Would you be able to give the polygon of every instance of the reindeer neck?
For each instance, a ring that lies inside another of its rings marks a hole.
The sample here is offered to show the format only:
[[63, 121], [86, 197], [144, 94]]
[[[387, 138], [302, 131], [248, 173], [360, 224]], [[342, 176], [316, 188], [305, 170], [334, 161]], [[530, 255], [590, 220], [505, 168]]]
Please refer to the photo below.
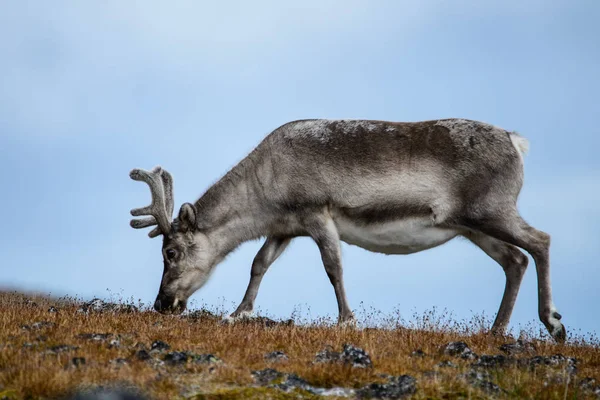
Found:
[[254, 166], [249, 156], [231, 170], [220, 180], [211, 187], [207, 191], [195, 204], [197, 228], [208, 236], [215, 247], [215, 252], [223, 257], [245, 241], [255, 239], [265, 235], [264, 224], [260, 217], [261, 203], [254, 190], [253, 170]]

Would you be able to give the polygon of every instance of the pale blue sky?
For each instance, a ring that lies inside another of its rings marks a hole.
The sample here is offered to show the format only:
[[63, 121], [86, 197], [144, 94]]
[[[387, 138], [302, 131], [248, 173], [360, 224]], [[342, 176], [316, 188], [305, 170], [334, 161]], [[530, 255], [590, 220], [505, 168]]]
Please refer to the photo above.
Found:
[[[192, 2], [119, 1], [75, 2], [3, 1], [0, 11], [0, 179], [2, 183], [0, 249], [2, 256], [0, 286], [90, 297], [107, 295], [106, 289], [149, 302], [154, 300], [162, 274], [161, 241], [129, 228], [129, 210], [149, 203], [149, 189], [127, 177], [130, 169], [162, 165], [174, 175], [176, 204], [197, 199], [207, 188], [248, 153], [269, 132], [287, 121], [304, 118], [356, 118], [407, 121], [452, 117], [477, 119], [519, 132], [530, 140], [531, 150], [525, 161], [526, 177], [519, 210], [531, 224], [552, 234], [552, 273], [555, 301], [569, 330], [600, 331], [599, 309], [600, 163], [598, 155], [600, 103], [600, 4], [597, 0], [412, 1], [306, 0], [299, 2], [264, 1]], [[386, 313], [397, 307], [406, 316], [435, 306], [451, 310], [459, 319], [481, 312], [494, 316], [505, 284], [502, 269], [472, 244], [457, 240], [439, 248], [409, 256], [385, 256], [344, 245], [345, 281], [351, 306], [358, 309], [360, 302]], [[317, 249], [308, 239], [297, 239], [266, 275], [256, 305], [276, 316], [288, 316], [297, 304], [311, 309], [311, 316], [336, 315], [335, 296], [320, 261]], [[251, 241], [222, 262], [207, 285], [192, 297], [199, 304], [239, 303], [247, 284], [251, 261], [261, 243]], [[538, 318], [534, 264], [526, 274], [512, 321], [515, 326]]]

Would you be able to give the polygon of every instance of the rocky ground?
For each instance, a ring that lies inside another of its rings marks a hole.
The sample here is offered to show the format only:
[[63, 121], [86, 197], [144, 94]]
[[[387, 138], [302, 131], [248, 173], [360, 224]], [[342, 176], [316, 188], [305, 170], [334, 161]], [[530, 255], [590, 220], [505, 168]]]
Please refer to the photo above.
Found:
[[321, 323], [297, 324], [293, 320], [276, 321], [263, 317], [232, 323], [223, 323], [222, 316], [203, 310], [179, 316], [166, 316], [128, 304], [108, 303], [98, 299], [88, 302], [31, 296], [15, 293], [0, 293], [0, 399], [34, 399], [57, 398], [82, 399], [303, 399], [488, 398], [532, 398], [565, 399], [600, 398], [600, 347], [595, 339], [577, 339], [563, 345], [525, 335], [522, 339], [493, 337], [483, 330], [465, 326], [460, 329], [432, 326], [428, 329], [406, 328], [343, 328]]

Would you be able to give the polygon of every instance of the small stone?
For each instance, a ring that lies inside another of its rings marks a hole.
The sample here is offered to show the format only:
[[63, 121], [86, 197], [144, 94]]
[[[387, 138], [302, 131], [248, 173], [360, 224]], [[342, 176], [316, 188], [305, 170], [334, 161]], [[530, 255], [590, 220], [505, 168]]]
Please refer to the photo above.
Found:
[[104, 311], [105, 307], [105, 303], [102, 299], [95, 298], [90, 301], [82, 304], [78, 309], [77, 312], [86, 313], [86, 314], [92, 312], [100, 312]]
[[47, 353], [53, 354], [57, 354], [70, 351], [74, 351], [79, 349], [79, 347], [65, 344], [61, 344], [63, 345], [59, 345], [53, 346], [49, 348], [48, 349]]
[[208, 310], [204, 309], [199, 309], [201, 310], [196, 310], [187, 314], [187, 318], [195, 322], [213, 321], [217, 321], [221, 319], [220, 317]]
[[141, 361], [146, 361], [151, 359], [152, 358], [148, 352], [146, 350], [142, 349], [143, 350], [140, 350], [135, 353], [136, 358]]
[[498, 393], [502, 391], [502, 389], [496, 384], [490, 381], [482, 381], [475, 384], [473, 386], [477, 387], [485, 392], [492, 393]]
[[55, 326], [55, 323], [46, 321], [39, 321], [41, 322], [36, 322], [30, 325], [23, 325], [21, 328], [29, 331], [38, 330], [46, 328], [50, 328]]
[[345, 344], [341, 353], [333, 351], [331, 346], [327, 346], [324, 350], [316, 354], [314, 363], [337, 362], [342, 362], [357, 368], [364, 368], [373, 366], [369, 355], [362, 349], [349, 344]]
[[256, 371], [252, 371], [251, 373], [255, 380], [259, 385], [267, 385], [276, 380], [280, 379], [286, 375], [276, 370], [271, 368]]
[[118, 338], [114, 338], [110, 340], [109, 344], [109, 348], [119, 348], [121, 343], [120, 344], [120, 340]]
[[34, 301], [30, 299], [25, 299], [23, 302], [24, 305], [28, 307], [34, 308], [38, 307], [38, 304]]
[[474, 387], [478, 388], [488, 393], [498, 393], [502, 391], [500, 387], [492, 382], [491, 381], [491, 376], [488, 372], [480, 370], [471, 370], [466, 374], [461, 376], [464, 378]]
[[315, 395], [327, 397], [356, 397], [356, 391], [351, 388], [333, 387], [335, 388], [314, 388], [310, 391]]
[[417, 349], [411, 353], [411, 357], [424, 357], [426, 356], [425, 352], [421, 349]]
[[151, 352], [161, 352], [167, 350], [168, 350], [172, 347], [163, 341], [157, 340], [151, 344]]
[[171, 366], [182, 365], [187, 363], [188, 359], [188, 355], [184, 352], [172, 352], [167, 354], [166, 354], [164, 358], [162, 359], [166, 362], [165, 363]]
[[471, 369], [467, 374], [461, 376], [464, 378], [468, 381], [471, 382], [478, 381], [482, 381], [491, 379], [491, 377], [490, 373], [486, 371], [480, 370]]
[[359, 398], [377, 398], [398, 399], [416, 393], [416, 379], [408, 375], [403, 375], [398, 377], [392, 377], [389, 382], [384, 384], [378, 383], [374, 383], [364, 387], [356, 392]]
[[202, 354], [198, 355], [194, 354], [191, 354], [191, 358], [195, 364], [216, 364], [223, 363], [221, 359], [211, 354]]
[[580, 388], [584, 390], [592, 390], [596, 385], [596, 381], [594, 378], [590, 377], [586, 377], [586, 378], [581, 379], [578, 384], [579, 388]]
[[244, 315], [238, 317], [232, 318], [228, 317], [220, 321], [225, 324], [233, 323], [248, 324], [256, 324], [261, 325], [267, 328], [282, 326], [294, 326], [294, 320], [290, 319], [283, 321], [277, 321], [267, 317], [262, 316], [248, 315]]
[[440, 362], [436, 366], [439, 368], [458, 368], [458, 366], [450, 361], [448, 360]]
[[98, 298], [94, 298], [93, 300], [84, 303], [78, 308], [77, 312], [80, 313], [88, 314], [92, 312], [102, 313], [103, 312], [126, 313], [131, 313], [139, 311], [137, 307], [133, 305], [129, 304], [121, 304], [106, 302], [103, 300]]
[[273, 386], [285, 392], [290, 392], [296, 389], [304, 390], [309, 392], [313, 392], [314, 388], [303, 379], [298, 376], [299, 375], [293, 374], [287, 374], [284, 382], [275, 385]]
[[536, 356], [529, 359], [521, 360], [519, 361], [520, 365], [527, 365], [533, 368], [540, 366], [551, 366], [549, 367], [564, 366], [566, 371], [566, 372], [572, 375], [577, 373], [577, 367], [578, 359], [570, 357], [566, 357], [561, 354], [556, 354], [551, 356]]
[[86, 359], [83, 357], [76, 357], [72, 358], [71, 362], [73, 366], [78, 367], [86, 364]]
[[47, 312], [52, 313], [58, 313], [59, 310], [56, 307], [52, 306], [47, 310]]
[[521, 338], [514, 343], [510, 343], [504, 344], [499, 347], [500, 350], [509, 355], [512, 355], [524, 353], [535, 353], [536, 350], [534, 345], [528, 342], [524, 342]]
[[273, 351], [273, 352], [265, 354], [264, 358], [265, 358], [266, 361], [271, 362], [276, 362], [287, 361], [288, 357], [284, 352], [280, 351]]
[[507, 357], [503, 355], [482, 355], [471, 365], [475, 367], [492, 368], [504, 367], [515, 362], [515, 360]]
[[128, 362], [126, 359], [122, 358], [118, 358], [111, 360], [110, 363], [111, 364], [118, 367], [123, 366], [128, 364]]
[[113, 335], [109, 333], [84, 333], [76, 336], [77, 338], [87, 340], [95, 341], [102, 342], [100, 341], [105, 341], [110, 337]]
[[315, 363], [320, 363], [335, 362], [340, 361], [341, 355], [339, 352], [335, 352], [331, 346], [327, 346], [325, 349], [317, 353], [315, 357]]
[[451, 342], [442, 347], [443, 354], [451, 356], [456, 356], [465, 359], [474, 359], [477, 357], [468, 346], [465, 342], [460, 341], [458, 342]]

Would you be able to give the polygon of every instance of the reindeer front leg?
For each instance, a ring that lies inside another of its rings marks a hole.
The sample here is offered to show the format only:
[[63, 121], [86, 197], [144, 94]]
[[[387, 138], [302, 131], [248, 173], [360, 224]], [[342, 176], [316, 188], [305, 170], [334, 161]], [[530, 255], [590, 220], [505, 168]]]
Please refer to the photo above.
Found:
[[336, 227], [331, 217], [327, 215], [316, 219], [309, 224], [308, 230], [311, 236], [318, 246], [320, 251], [322, 260], [327, 274], [334, 289], [337, 300], [339, 313], [338, 322], [342, 323], [354, 321], [354, 316], [348, 304], [343, 283], [343, 275], [341, 259], [340, 237]]
[[263, 245], [255, 257], [252, 265], [250, 281], [242, 301], [236, 310], [230, 317], [235, 318], [252, 312], [254, 307], [254, 302], [256, 298], [260, 284], [264, 275], [270, 266], [282, 253], [291, 241], [291, 238], [268, 237]]

